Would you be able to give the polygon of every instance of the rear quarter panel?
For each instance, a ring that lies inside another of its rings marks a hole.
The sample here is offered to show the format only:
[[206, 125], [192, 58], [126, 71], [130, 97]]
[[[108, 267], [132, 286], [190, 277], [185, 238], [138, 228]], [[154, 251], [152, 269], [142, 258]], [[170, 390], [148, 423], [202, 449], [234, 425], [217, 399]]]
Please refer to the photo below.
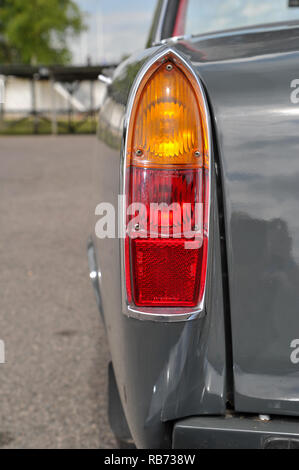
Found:
[[298, 313], [299, 295], [299, 220], [298, 213], [299, 163], [298, 105], [291, 100], [292, 82], [299, 77], [298, 71], [299, 55], [299, 27], [295, 26], [263, 31], [243, 32], [211, 38], [200, 38], [178, 44], [179, 50], [188, 55], [199, 71], [208, 94], [214, 118], [223, 186], [223, 196], [228, 264], [228, 279], [233, 350], [234, 394], [235, 410], [239, 412], [260, 413], [299, 416], [298, 398], [299, 368], [295, 349], [299, 335], [299, 317]]
[[[205, 311], [201, 318], [187, 322], [173, 323], [164, 323], [138, 320], [126, 317], [122, 312], [120, 242], [117, 238], [100, 239], [93, 235], [101, 277], [100, 284], [103, 312], [117, 384], [128, 423], [134, 440], [138, 447], [151, 448], [165, 448], [171, 446], [171, 421], [191, 415], [206, 414], [221, 414], [225, 413], [226, 397], [226, 364], [222, 275], [218, 213], [214, 168], [212, 169], [210, 258]], [[136, 56], [132, 57], [118, 67], [114, 75], [112, 84], [108, 89], [106, 98], [100, 112], [98, 133], [101, 144], [96, 156], [95, 179], [95, 189], [99, 203], [108, 202], [114, 205], [118, 219], [118, 197], [120, 185], [120, 170], [122, 163], [122, 149], [126, 124], [126, 106], [131, 88], [142, 65], [162, 48], [151, 48]]]

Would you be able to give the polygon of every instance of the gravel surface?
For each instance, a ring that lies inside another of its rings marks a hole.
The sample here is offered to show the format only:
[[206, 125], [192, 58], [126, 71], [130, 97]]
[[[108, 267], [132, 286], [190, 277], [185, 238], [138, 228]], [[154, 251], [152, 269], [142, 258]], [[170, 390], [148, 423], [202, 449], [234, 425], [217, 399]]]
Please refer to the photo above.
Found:
[[109, 356], [104, 330], [101, 324], [88, 274], [86, 251], [86, 241], [93, 228], [93, 216], [95, 204], [92, 188], [92, 171], [96, 140], [95, 136], [50, 137], [0, 137], [0, 339], [5, 340], [6, 364], [0, 364], [0, 448], [114, 448], [115, 443], [108, 424], [106, 413], [106, 373]]

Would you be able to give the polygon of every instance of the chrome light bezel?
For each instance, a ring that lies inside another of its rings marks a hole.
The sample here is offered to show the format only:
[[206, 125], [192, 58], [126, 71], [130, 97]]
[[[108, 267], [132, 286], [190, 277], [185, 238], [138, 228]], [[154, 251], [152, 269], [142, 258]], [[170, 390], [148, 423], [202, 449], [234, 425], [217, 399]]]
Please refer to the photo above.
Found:
[[[127, 160], [128, 132], [134, 103], [141, 83], [146, 74], [150, 73], [151, 69], [155, 69], [166, 61], [170, 59], [177, 63], [187, 75], [191, 82], [195, 83], [201, 93], [207, 121], [208, 132], [209, 166], [209, 181], [211, 184], [212, 148], [210, 115], [204, 89], [198, 76], [190, 63], [175, 50], [168, 46], [164, 46], [148, 61], [142, 66], [136, 77], [130, 93], [126, 109], [124, 121], [124, 131], [122, 144], [121, 157], [120, 194], [125, 196], [127, 187], [127, 178], [126, 174]], [[204, 292], [200, 303], [195, 307], [139, 307], [133, 304], [130, 304], [127, 297], [126, 280], [125, 238], [121, 238], [120, 242], [121, 258], [121, 279], [122, 301], [122, 311], [126, 316], [141, 320], [148, 320], [162, 322], [176, 322], [192, 320], [205, 316], [205, 304], [207, 277], [207, 272]], [[125, 197], [122, 196], [122, 207], [120, 208], [119, 221], [122, 227], [126, 227], [125, 204]], [[208, 235], [210, 232], [210, 225], [211, 185], [210, 183], [209, 188], [208, 227]], [[207, 266], [208, 271], [210, 255], [210, 243], [208, 243]]]

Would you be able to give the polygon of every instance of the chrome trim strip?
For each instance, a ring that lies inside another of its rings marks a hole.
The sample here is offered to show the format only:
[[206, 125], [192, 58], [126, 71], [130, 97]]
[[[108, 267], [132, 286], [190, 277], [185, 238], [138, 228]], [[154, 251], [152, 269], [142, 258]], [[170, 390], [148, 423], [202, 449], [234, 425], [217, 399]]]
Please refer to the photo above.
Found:
[[[202, 95], [203, 104], [207, 119], [209, 150], [209, 182], [209, 200], [208, 233], [210, 236], [211, 176], [211, 165], [212, 167], [211, 150], [212, 145], [211, 132], [210, 115], [204, 90], [200, 80], [193, 68], [185, 58], [172, 48], [168, 46], [164, 46], [146, 63], [141, 68], [136, 78], [131, 90], [128, 101], [124, 121], [124, 130], [121, 155], [121, 160], [120, 195], [126, 195], [126, 174], [128, 135], [128, 131], [135, 98], [140, 85], [145, 75], [151, 67], [158, 63], [166, 60], [170, 57], [177, 61], [196, 83]], [[122, 310], [125, 315], [141, 320], [147, 320], [163, 322], [175, 322], [191, 320], [205, 316], [205, 304], [206, 284], [202, 299], [198, 306], [193, 308], [181, 307], [168, 307], [142, 308], [130, 305], [127, 298], [125, 272], [125, 239], [121, 237], [121, 278], [122, 300]], [[122, 203], [121, 211], [119, 215], [119, 221], [122, 231], [126, 226], [125, 207], [125, 197], [121, 197]], [[207, 268], [209, 264], [211, 243], [208, 243]], [[206, 273], [206, 280], [208, 278]]]
[[153, 43], [160, 42], [162, 38], [161, 36], [162, 36], [163, 27], [166, 15], [168, 3], [168, 0], [163, 0], [163, 3], [161, 11], [158, 25], [155, 33], [155, 37], [153, 41]]
[[87, 244], [88, 268], [89, 266], [89, 277], [92, 283], [93, 288], [95, 293], [97, 305], [103, 320], [104, 321], [102, 306], [102, 302], [100, 288], [101, 272], [98, 268], [96, 257], [96, 254], [93, 242], [91, 237], [89, 237]]
[[196, 40], [204, 41], [212, 39], [216, 39], [234, 36], [239, 36], [243, 34], [249, 34], [262, 33], [274, 31], [282, 31], [288, 29], [298, 29], [299, 25], [298, 22], [294, 22], [294, 24], [290, 24], [278, 23], [277, 26], [275, 22], [268, 25], [254, 26], [251, 27], [235, 28], [231, 30], [226, 30], [214, 31], [203, 33], [190, 33], [179, 36], [175, 36], [169, 37], [152, 42], [152, 46], [157, 46], [165, 44], [169, 45], [174, 42], [185, 41], [189, 41]]
[[[178, 322], [191, 320], [201, 318], [205, 316], [204, 309], [196, 308], [192, 311], [185, 308], [157, 308], [157, 313], [153, 313], [153, 309], [149, 308], [133, 307], [128, 305], [125, 314], [130, 317], [140, 320], [149, 320], [157, 322], [163, 322], [167, 323], [172, 322]], [[174, 311], [175, 309], [176, 313], [166, 313], [172, 311]]]
[[104, 75], [103, 74], [99, 74], [98, 76], [98, 80], [102, 83], [103, 83], [109, 86], [110, 85], [112, 84], [112, 78]]
[[162, 39], [157, 42], [153, 42], [152, 45], [153, 46], [157, 46], [166, 44], [169, 45], [185, 40], [191, 40], [193, 36], [189, 35], [181, 35], [179, 36], [173, 36], [169, 38]]

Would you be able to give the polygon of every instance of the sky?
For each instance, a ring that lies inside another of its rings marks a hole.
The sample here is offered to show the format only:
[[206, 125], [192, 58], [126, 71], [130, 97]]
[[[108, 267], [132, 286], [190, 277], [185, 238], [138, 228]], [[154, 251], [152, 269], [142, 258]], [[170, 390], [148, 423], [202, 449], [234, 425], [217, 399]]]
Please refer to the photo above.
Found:
[[[70, 41], [70, 46], [73, 53], [73, 63], [78, 64], [86, 64], [89, 56], [93, 64], [118, 62], [122, 56], [130, 54], [137, 50], [144, 48], [148, 35], [157, 0], [75, 0], [85, 14], [88, 31], [82, 34], [78, 39]], [[288, 8], [288, 0], [189, 0], [189, 4], [186, 25], [186, 33], [201, 33], [268, 22], [274, 22], [299, 18], [299, 8]]]
[[88, 56], [93, 64], [118, 61], [122, 56], [144, 48], [150, 28], [156, 4], [156, 0], [75, 0], [76, 2], [85, 13], [86, 17], [85, 21], [88, 27], [88, 31], [84, 33], [77, 39], [70, 41], [70, 45], [73, 55], [73, 62], [76, 64], [86, 64]]

